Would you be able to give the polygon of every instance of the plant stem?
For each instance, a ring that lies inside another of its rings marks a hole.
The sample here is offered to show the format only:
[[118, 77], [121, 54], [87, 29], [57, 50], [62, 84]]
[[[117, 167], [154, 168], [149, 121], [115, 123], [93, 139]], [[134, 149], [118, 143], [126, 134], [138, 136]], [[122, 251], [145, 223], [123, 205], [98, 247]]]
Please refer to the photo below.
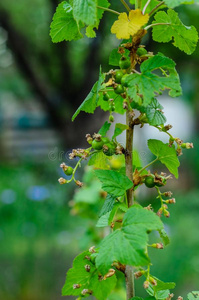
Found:
[[101, 9], [108, 12], [118, 15], [120, 15], [120, 13], [114, 10], [103, 7], [99, 6], [96, 7], [99, 9]]
[[125, 0], [120, 0], [123, 5], [124, 5], [128, 12], [129, 11], [131, 10], [127, 3], [126, 4]]
[[151, 162], [144, 167], [139, 171], [139, 175], [140, 174], [147, 168], [157, 161], [158, 161], [158, 158], [157, 158]]
[[152, 24], [151, 24], [145, 27], [144, 29], [147, 30], [152, 27], [160, 25], [171, 25], [171, 23], [154, 23]]
[[143, 9], [142, 14], [144, 15], [147, 8], [151, 1], [152, 0], [148, 0]]
[[164, 5], [164, 1], [163, 1], [161, 2], [157, 5], [157, 6], [153, 8], [149, 14], [150, 17], [160, 6]]
[[[126, 175], [133, 183], [133, 141], [134, 125], [132, 125], [132, 119], [130, 114], [130, 110], [128, 109], [126, 113], [126, 124], [128, 127], [128, 129], [126, 131], [126, 150], [125, 159], [126, 171]], [[130, 208], [133, 204], [133, 189], [129, 189], [127, 192], [128, 207], [129, 206]]]
[[135, 296], [134, 278], [134, 274], [133, 267], [128, 265], [127, 264], [125, 272], [126, 280], [126, 299], [128, 300]]
[[[126, 175], [132, 182], [133, 180], [133, 141], [134, 127], [132, 118], [132, 112], [129, 108], [126, 113], [126, 126], [127, 124], [128, 128], [126, 131], [126, 150], [125, 159], [126, 171]], [[125, 272], [126, 282], [126, 299], [128, 300], [135, 296], [134, 285], [134, 275], [133, 266], [131, 266], [127, 265], [126, 268]], [[133, 205], [134, 199], [133, 200], [134, 193], [133, 189], [129, 189], [127, 192], [127, 197], [128, 207], [130, 207]]]

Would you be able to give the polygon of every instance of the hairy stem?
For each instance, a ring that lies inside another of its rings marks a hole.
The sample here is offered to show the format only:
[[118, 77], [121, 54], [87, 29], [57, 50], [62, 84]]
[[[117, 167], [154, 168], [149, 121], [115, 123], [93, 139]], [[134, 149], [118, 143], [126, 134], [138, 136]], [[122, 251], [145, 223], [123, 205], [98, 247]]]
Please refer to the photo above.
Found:
[[120, 0], [123, 5], [124, 5], [128, 12], [129, 11], [131, 10], [127, 3], [126, 4], [125, 0]]
[[108, 12], [118, 15], [120, 15], [120, 13], [114, 10], [107, 8], [99, 6], [96, 7], [99, 9], [101, 9]]
[[[127, 109], [126, 118], [126, 123], [129, 127], [126, 132], [126, 150], [125, 159], [126, 171], [126, 175], [132, 182], [133, 180], [133, 132], [134, 134], [133, 116], [132, 111], [128, 110]], [[125, 272], [126, 282], [126, 300], [130, 299], [135, 296], [134, 285], [134, 274], [133, 267], [128, 265], [127, 264]], [[130, 207], [133, 205], [134, 199], [133, 200], [134, 193], [133, 189], [129, 189], [127, 192], [127, 199], [128, 207]]]

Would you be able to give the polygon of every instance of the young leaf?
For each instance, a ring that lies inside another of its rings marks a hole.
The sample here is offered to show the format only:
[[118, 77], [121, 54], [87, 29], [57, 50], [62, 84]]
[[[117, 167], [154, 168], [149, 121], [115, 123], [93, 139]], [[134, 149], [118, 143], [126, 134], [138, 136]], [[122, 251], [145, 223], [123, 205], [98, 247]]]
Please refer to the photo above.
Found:
[[174, 39], [173, 45], [188, 54], [192, 54], [195, 50], [198, 40], [198, 35], [197, 31], [194, 26], [192, 26], [188, 27], [183, 24], [179, 18], [177, 13], [171, 9], [170, 8], [167, 12], [167, 13], [163, 11], [158, 12], [155, 16], [155, 21], [153, 21], [153, 24], [157, 23], [166, 24], [164, 25], [158, 25], [153, 27], [153, 39], [154, 41], [166, 43]]
[[176, 152], [175, 147], [169, 147], [169, 145], [167, 144], [165, 144], [161, 141], [153, 139], [149, 139], [151, 140], [148, 140], [148, 146], [150, 150], [153, 154], [157, 156], [157, 157], [168, 169], [177, 179], [178, 177], [178, 168], [180, 165]]
[[67, 41], [76, 40], [82, 38], [82, 36], [79, 30], [79, 27], [76, 21], [73, 16], [73, 9], [71, 5], [65, 1], [64, 1], [59, 4], [53, 17], [53, 20], [50, 26], [51, 30], [50, 31], [50, 35], [54, 44], [65, 40]]
[[[94, 30], [95, 28], [98, 29], [100, 21], [103, 16], [104, 12], [104, 10], [102, 9], [97, 8], [97, 19], [94, 25], [89, 25], [86, 29], [86, 34], [89, 38], [93, 38], [96, 37], [96, 34]], [[110, 6], [110, 2], [109, 4], [108, 0], [97, 0], [97, 6], [104, 7], [104, 8], [108, 8]]]
[[110, 164], [108, 163], [109, 161], [107, 157], [102, 151], [98, 151], [98, 152], [93, 154], [90, 159], [88, 163], [89, 166], [93, 166], [97, 169], [101, 169], [108, 170], [110, 169]]
[[95, 109], [96, 109], [99, 95], [98, 94], [102, 84], [105, 78], [105, 74], [101, 73], [101, 68], [100, 70], [100, 74], [98, 82], [95, 83], [90, 93], [89, 94], [80, 106], [76, 111], [72, 118], [72, 121], [74, 121], [78, 114], [82, 111], [86, 112], [87, 113], [94, 113]]
[[112, 138], [113, 139], [117, 137], [119, 135], [124, 131], [128, 129], [128, 126], [120, 123], [117, 123], [115, 126], [114, 134]]
[[162, 105], [158, 102], [156, 98], [153, 98], [152, 101], [145, 109], [146, 116], [148, 120], [148, 123], [152, 126], [156, 126], [164, 124], [166, 122], [166, 118], [163, 113], [162, 110], [163, 109]]
[[108, 131], [109, 131], [111, 124], [112, 123], [109, 123], [106, 121], [101, 128], [98, 133], [103, 136], [105, 136]]
[[[114, 99], [115, 109], [115, 113], [123, 114], [127, 111], [123, 108], [123, 101], [124, 99], [119, 95], [118, 95], [113, 91], [108, 91], [108, 94], [110, 98]], [[109, 103], [108, 101], [104, 101], [103, 99], [103, 95], [101, 92], [100, 95], [98, 102], [98, 106], [100, 106], [102, 110], [107, 111], [109, 110]]]
[[129, 39], [131, 35], [132, 36], [135, 35], [139, 30], [144, 25], [148, 22], [149, 18], [148, 14], [143, 15], [141, 10], [137, 9], [135, 10], [131, 10], [128, 17], [126, 13], [121, 13], [119, 16], [117, 21], [115, 21], [111, 29], [112, 34], [116, 34], [116, 37], [119, 39]]
[[170, 240], [165, 230], [163, 229], [159, 231], [160, 236], [162, 239], [165, 246], [167, 246], [170, 242]]
[[[170, 59], [166, 57], [163, 54], [159, 53], [158, 54], [142, 63], [140, 68], [142, 73], [140, 74], [135, 73], [128, 76], [126, 80], [128, 84], [128, 95], [136, 102], [140, 105], [144, 106], [148, 106], [154, 98], [156, 93], [160, 94], [162, 90], [169, 89], [169, 96], [176, 97], [182, 94], [179, 77], [175, 69], [175, 63]], [[158, 69], [163, 70], [163, 76], [159, 76], [151, 72]]]
[[109, 212], [106, 212], [108, 213], [102, 215], [99, 219], [96, 225], [96, 227], [105, 227], [109, 226], [109, 219], [111, 212], [110, 210]]
[[191, 291], [193, 292], [188, 293], [187, 297], [188, 299], [189, 300], [199, 300], [199, 291]]
[[[99, 300], [103, 300], [107, 298], [108, 295], [114, 287], [116, 283], [116, 277], [115, 275], [105, 280], [100, 280], [100, 275], [95, 266], [91, 261], [85, 258], [86, 256], [89, 257], [92, 255], [87, 251], [86, 251], [76, 257], [73, 263], [73, 267], [68, 271], [66, 281], [62, 291], [62, 296], [81, 296], [81, 292], [85, 289], [90, 290], [95, 297]], [[85, 265], [89, 266], [90, 272], [86, 271]], [[79, 285], [78, 288], [74, 288], [74, 285]]]
[[108, 194], [106, 198], [103, 206], [101, 210], [99, 215], [100, 217], [107, 213], [108, 211], [109, 213], [112, 209], [114, 205], [116, 198], [116, 197], [110, 194]]
[[110, 170], [96, 170], [95, 173], [96, 175], [102, 183], [102, 189], [108, 193], [112, 194], [114, 196], [118, 196], [116, 197], [122, 196], [124, 195], [126, 190], [130, 189], [133, 185], [133, 184], [130, 179], [126, 176], [121, 174], [118, 172]]
[[148, 287], [147, 292], [150, 294], [148, 295], [154, 296], [157, 300], [162, 299], [163, 299], [167, 298], [170, 293], [170, 289], [174, 289], [176, 285], [174, 282], [168, 282], [166, 283], [162, 281], [155, 277], [152, 277], [156, 280], [157, 284], [156, 286], [150, 284], [149, 289]]
[[[113, 49], [109, 57], [109, 64], [113, 66], [119, 66], [119, 62], [122, 56], [123, 55], [119, 53], [118, 50], [119, 49]], [[125, 53], [124, 51], [123, 56], [127, 58], [129, 55], [129, 50], [125, 49], [124, 48]]]
[[80, 21], [88, 25], [94, 25], [97, 20], [97, 0], [73, 0], [73, 11], [74, 17], [78, 22]]
[[149, 259], [145, 252], [147, 244], [148, 239], [147, 230], [159, 230], [163, 228], [163, 225], [160, 219], [151, 211], [146, 210], [139, 205], [135, 205], [128, 209], [124, 217], [123, 224], [122, 228], [116, 230], [105, 238], [101, 243], [98, 255], [96, 259], [96, 264], [99, 269], [102, 273], [106, 273], [108, 269], [109, 269], [113, 262], [119, 262], [125, 264], [137, 266], [146, 265], [149, 263]]

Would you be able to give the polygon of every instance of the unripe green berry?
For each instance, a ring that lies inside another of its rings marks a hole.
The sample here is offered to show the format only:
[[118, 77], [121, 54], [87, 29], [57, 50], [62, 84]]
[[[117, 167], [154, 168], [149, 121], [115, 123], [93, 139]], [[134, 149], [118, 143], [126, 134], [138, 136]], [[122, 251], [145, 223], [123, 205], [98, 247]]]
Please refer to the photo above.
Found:
[[96, 150], [101, 150], [102, 149], [104, 144], [103, 140], [99, 141], [93, 140], [92, 144], [92, 148]]
[[124, 57], [122, 57], [119, 62], [119, 65], [121, 69], [128, 69], [131, 65], [131, 64], [130, 60]]
[[145, 181], [145, 185], [149, 188], [153, 188], [155, 185], [154, 181], [155, 177], [152, 175], [146, 177], [144, 183]]
[[117, 70], [115, 74], [115, 82], [117, 83], [121, 83], [121, 80], [124, 74], [123, 74], [122, 70]]
[[129, 75], [130, 74], [127, 74], [123, 75], [123, 76], [121, 80], [121, 83], [123, 86], [128, 87], [127, 79]]
[[73, 171], [73, 168], [69, 166], [70, 167], [66, 168], [68, 169], [63, 172], [68, 176], [72, 175]]
[[138, 48], [136, 54], [139, 56], [146, 55], [148, 53], [146, 49], [144, 48]]
[[124, 89], [122, 85], [120, 84], [119, 83], [115, 89], [115, 93], [117, 94], [121, 94], [124, 93]]

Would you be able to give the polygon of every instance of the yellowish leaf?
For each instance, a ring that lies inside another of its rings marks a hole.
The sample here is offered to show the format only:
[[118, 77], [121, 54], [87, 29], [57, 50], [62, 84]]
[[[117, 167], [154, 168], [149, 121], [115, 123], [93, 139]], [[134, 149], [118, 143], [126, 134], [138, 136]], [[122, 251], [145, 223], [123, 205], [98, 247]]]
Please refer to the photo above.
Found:
[[119, 39], [128, 39], [131, 37], [129, 36], [134, 36], [141, 28], [141, 27], [147, 23], [149, 19], [149, 15], [147, 14], [143, 15], [141, 10], [137, 9], [135, 10], [131, 10], [128, 17], [126, 13], [121, 13], [119, 16], [118, 20], [114, 22], [113, 27], [112, 25], [111, 32], [117, 35], [115, 36]]

